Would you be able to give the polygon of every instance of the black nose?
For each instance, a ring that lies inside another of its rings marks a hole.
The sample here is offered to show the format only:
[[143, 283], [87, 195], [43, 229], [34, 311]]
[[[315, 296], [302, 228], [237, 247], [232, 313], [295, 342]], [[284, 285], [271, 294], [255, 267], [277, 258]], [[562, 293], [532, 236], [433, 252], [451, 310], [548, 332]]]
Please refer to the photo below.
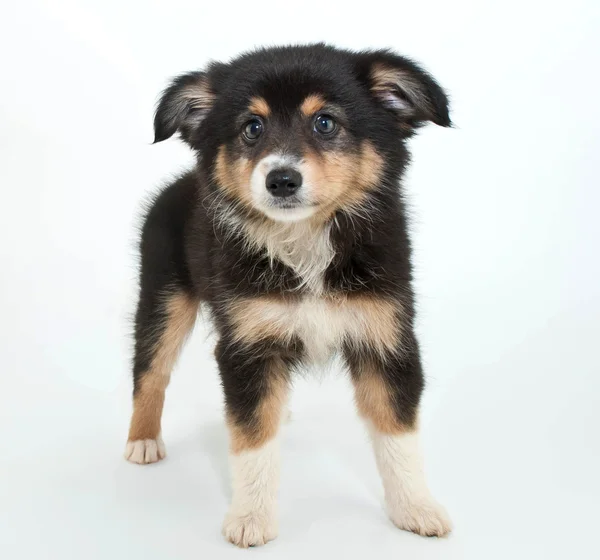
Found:
[[302, 177], [300, 173], [292, 169], [279, 169], [269, 172], [266, 178], [266, 188], [273, 196], [280, 197], [286, 197], [295, 194], [302, 184]]

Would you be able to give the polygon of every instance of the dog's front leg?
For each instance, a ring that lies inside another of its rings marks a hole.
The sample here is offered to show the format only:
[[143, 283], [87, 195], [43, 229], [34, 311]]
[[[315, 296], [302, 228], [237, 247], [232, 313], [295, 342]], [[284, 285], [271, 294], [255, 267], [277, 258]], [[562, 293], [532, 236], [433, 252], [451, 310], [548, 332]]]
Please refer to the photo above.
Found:
[[382, 353], [364, 348], [358, 351], [349, 347], [345, 353], [356, 391], [356, 401], [359, 412], [367, 421], [372, 438], [377, 463], [384, 486], [387, 511], [394, 524], [400, 528], [426, 536], [443, 536], [451, 531], [451, 523], [445, 510], [432, 496], [425, 481], [421, 453], [419, 448], [417, 416], [423, 384], [418, 345], [413, 333], [407, 329], [395, 349]]
[[257, 546], [265, 544], [276, 537], [278, 532], [277, 505], [277, 496], [279, 481], [279, 449], [278, 434], [288, 390], [288, 368], [286, 362], [269, 348], [261, 345], [243, 346], [231, 341], [223, 340], [218, 345], [216, 353], [225, 394], [227, 420], [230, 436], [230, 462], [233, 494], [230, 508], [223, 525], [223, 533], [227, 540], [241, 547]]

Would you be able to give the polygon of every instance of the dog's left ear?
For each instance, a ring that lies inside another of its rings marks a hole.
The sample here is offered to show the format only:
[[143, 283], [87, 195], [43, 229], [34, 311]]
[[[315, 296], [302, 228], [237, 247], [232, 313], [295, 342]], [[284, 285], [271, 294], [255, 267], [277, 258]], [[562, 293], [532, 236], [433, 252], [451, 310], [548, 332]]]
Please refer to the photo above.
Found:
[[215, 95], [209, 83], [208, 77], [205, 72], [193, 72], [176, 77], [162, 95], [157, 106], [154, 121], [155, 143], [168, 139], [178, 131], [183, 139], [189, 143], [193, 132], [201, 123], [211, 109], [215, 99]]
[[388, 51], [375, 51], [358, 55], [358, 69], [359, 77], [367, 84], [376, 100], [393, 113], [403, 122], [414, 127], [422, 124], [426, 121], [430, 121], [440, 126], [446, 127], [451, 126], [448, 99], [446, 94], [433, 77], [409, 59], [394, 54]]

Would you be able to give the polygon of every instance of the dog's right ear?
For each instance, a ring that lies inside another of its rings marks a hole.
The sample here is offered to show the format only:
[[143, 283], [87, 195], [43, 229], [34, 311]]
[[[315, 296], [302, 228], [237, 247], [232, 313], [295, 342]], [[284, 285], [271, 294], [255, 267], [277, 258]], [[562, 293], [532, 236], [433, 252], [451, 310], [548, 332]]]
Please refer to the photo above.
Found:
[[154, 121], [154, 143], [160, 142], [169, 138], [178, 131], [184, 141], [190, 143], [192, 133], [200, 124], [210, 110], [215, 100], [215, 94], [211, 89], [206, 73], [198, 71], [182, 75], [174, 79], [170, 86], [163, 92], [156, 109]]

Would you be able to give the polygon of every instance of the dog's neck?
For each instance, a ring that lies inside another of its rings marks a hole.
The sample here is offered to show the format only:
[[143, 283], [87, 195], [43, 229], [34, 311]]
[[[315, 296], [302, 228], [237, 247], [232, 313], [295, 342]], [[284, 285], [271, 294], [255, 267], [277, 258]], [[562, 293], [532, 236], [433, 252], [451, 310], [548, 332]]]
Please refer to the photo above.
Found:
[[368, 232], [375, 226], [375, 220], [380, 217], [381, 208], [373, 202], [356, 210], [339, 211], [328, 218], [317, 216], [304, 220], [291, 222], [275, 221], [261, 214], [246, 211], [236, 204], [221, 198], [217, 204], [212, 207], [212, 217], [225, 242], [243, 245], [245, 251], [268, 258], [274, 265], [277, 261], [292, 269], [300, 281], [297, 288], [317, 297], [324, 295], [326, 288], [325, 275], [330, 266], [339, 259], [346, 260], [361, 244], [361, 240], [369, 237]]
[[268, 219], [244, 221], [241, 225], [245, 240], [250, 250], [264, 252], [271, 261], [277, 260], [292, 269], [301, 280], [300, 287], [315, 295], [321, 295], [324, 290], [324, 275], [335, 255], [330, 236], [331, 223], [309, 219], [296, 222], [279, 222]]

